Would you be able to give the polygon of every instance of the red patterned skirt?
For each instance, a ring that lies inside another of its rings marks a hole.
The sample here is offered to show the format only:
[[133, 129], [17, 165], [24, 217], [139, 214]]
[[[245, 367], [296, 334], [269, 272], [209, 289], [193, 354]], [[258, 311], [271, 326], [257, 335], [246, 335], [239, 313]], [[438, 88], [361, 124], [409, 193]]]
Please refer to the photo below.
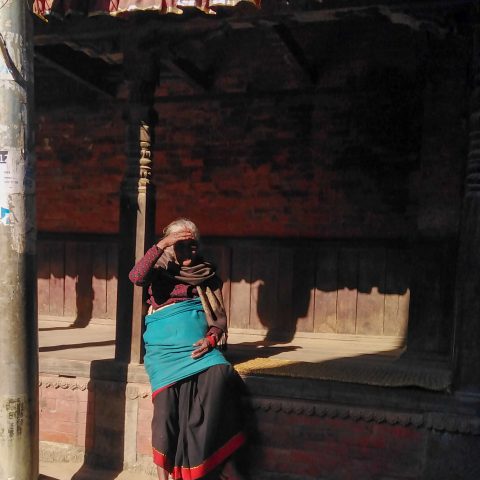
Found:
[[153, 456], [155, 464], [168, 471], [174, 480], [194, 480], [199, 479], [220, 468], [223, 463], [245, 443], [245, 437], [242, 431], [240, 396], [236, 387], [235, 373], [231, 365], [215, 365], [200, 373], [187, 378], [157, 393], [153, 398], [154, 412], [152, 422], [152, 436]]

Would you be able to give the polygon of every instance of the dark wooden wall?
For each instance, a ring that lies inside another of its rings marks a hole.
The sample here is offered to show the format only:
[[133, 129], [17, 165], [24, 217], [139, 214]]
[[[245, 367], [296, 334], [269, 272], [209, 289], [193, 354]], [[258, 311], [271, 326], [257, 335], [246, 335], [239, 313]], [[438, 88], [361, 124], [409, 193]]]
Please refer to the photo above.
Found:
[[230, 312], [230, 326], [243, 329], [266, 330], [272, 335], [289, 336], [295, 332], [330, 333], [372, 335], [404, 335], [408, 321], [410, 256], [408, 251], [401, 248], [350, 246], [333, 243], [310, 243], [300, 247], [281, 243], [255, 242], [238, 241], [226, 246], [207, 247], [212, 257], [218, 259], [220, 270], [226, 280]]
[[[205, 257], [214, 261], [224, 282], [224, 294], [231, 328], [263, 331], [273, 337], [290, 337], [296, 332], [400, 336], [405, 334], [409, 315], [411, 257], [409, 249], [399, 246], [376, 244], [368, 246], [334, 242], [324, 242], [252, 241], [242, 239], [221, 241], [205, 241], [204, 251]], [[98, 237], [74, 239], [40, 239], [38, 254], [38, 297], [40, 318], [64, 319], [82, 327], [92, 321], [114, 323], [116, 313], [117, 267], [118, 249], [116, 239]]]
[[50, 317], [72, 321], [79, 326], [85, 326], [92, 320], [99, 320], [110, 323], [115, 323], [117, 294], [117, 279], [118, 249], [116, 241], [97, 239], [93, 240], [39, 240], [38, 245], [38, 309], [40, 318]]

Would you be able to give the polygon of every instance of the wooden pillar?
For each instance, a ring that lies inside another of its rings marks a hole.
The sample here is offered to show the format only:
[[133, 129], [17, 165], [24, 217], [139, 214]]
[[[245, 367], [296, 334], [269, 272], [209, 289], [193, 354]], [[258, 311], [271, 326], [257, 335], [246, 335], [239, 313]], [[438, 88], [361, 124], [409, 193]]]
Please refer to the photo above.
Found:
[[116, 340], [116, 360], [140, 364], [143, 360], [143, 345], [142, 341], [145, 293], [141, 287], [134, 287], [128, 279], [128, 274], [135, 262], [141, 258], [154, 241], [155, 227], [155, 190], [152, 180], [152, 149], [155, 118], [153, 104], [156, 79], [151, 59], [137, 54], [139, 50], [129, 50], [125, 57], [129, 90], [129, 101], [126, 109], [127, 135], [126, 141], [127, 157], [127, 164], [125, 176], [121, 186], [120, 199], [120, 232]]
[[469, 147], [466, 174], [465, 191], [462, 218], [457, 273], [456, 322], [455, 348], [456, 366], [456, 386], [461, 390], [480, 395], [480, 236], [480, 27], [478, 18], [474, 30], [474, 43], [473, 56], [474, 81], [471, 99], [469, 134]]
[[[429, 37], [421, 41], [421, 71], [425, 73], [422, 89], [423, 103], [421, 144], [419, 154], [420, 163], [418, 173], [416, 228], [410, 239], [412, 252], [410, 287], [410, 303], [406, 357], [415, 360], [439, 361], [444, 364], [451, 361], [454, 332], [455, 286], [458, 246], [458, 223], [462, 202], [460, 194], [454, 199], [452, 194], [464, 170], [462, 165], [465, 153], [466, 130], [464, 125], [465, 103], [468, 99], [466, 91], [465, 78], [468, 55], [464, 54], [466, 42], [461, 35], [450, 38]], [[445, 186], [446, 172], [452, 177], [452, 184]]]
[[412, 263], [414, 267], [412, 272], [410, 306], [407, 340], [407, 351], [404, 357], [422, 359], [445, 361], [451, 357], [452, 342], [454, 299], [456, 245], [450, 239], [441, 237], [435, 240], [430, 238], [418, 239], [413, 245]]

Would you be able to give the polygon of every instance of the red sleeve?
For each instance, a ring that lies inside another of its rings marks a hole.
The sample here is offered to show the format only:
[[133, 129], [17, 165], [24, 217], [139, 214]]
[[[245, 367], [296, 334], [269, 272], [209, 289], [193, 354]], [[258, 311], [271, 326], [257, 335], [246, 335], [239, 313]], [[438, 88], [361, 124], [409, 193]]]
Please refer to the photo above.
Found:
[[158, 260], [163, 253], [163, 250], [159, 249], [155, 244], [145, 254], [135, 265], [129, 274], [129, 278], [134, 285], [143, 286], [149, 283], [149, 277], [157, 260]]

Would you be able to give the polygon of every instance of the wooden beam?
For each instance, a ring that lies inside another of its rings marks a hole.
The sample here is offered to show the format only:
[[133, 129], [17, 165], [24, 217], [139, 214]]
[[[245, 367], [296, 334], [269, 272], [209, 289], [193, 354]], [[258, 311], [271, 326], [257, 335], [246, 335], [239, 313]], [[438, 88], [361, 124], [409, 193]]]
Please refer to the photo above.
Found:
[[316, 84], [318, 76], [315, 66], [311, 65], [305, 55], [304, 50], [300, 44], [297, 41], [288, 26], [284, 24], [278, 24], [273, 27], [273, 30], [278, 36], [286, 48], [289, 56], [295, 64], [297, 64], [307, 81], [312, 84]]
[[54, 61], [46, 57], [39, 52], [35, 52], [35, 58], [41, 62], [45, 65], [55, 70], [79, 83], [89, 89], [109, 99], [113, 99], [116, 97], [109, 92], [97, 86], [81, 77], [75, 73]]
[[190, 62], [183, 60], [168, 58], [164, 58], [159, 62], [167, 69], [184, 80], [197, 90], [205, 92], [211, 88], [212, 82], [205, 81], [205, 76], [207, 75]]

